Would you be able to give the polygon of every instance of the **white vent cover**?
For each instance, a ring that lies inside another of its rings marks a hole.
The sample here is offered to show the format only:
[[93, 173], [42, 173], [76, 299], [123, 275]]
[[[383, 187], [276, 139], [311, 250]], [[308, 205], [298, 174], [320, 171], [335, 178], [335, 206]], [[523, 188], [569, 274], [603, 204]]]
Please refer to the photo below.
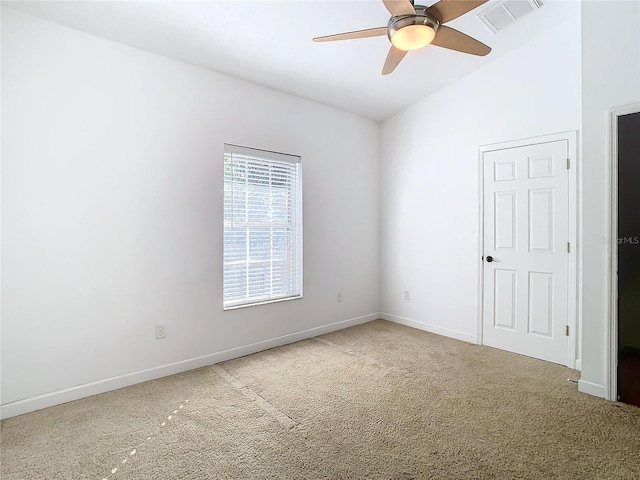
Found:
[[492, 4], [488, 9], [477, 15], [483, 22], [493, 33], [497, 33], [504, 28], [513, 23], [520, 18], [530, 12], [543, 6], [539, 0], [502, 0]]

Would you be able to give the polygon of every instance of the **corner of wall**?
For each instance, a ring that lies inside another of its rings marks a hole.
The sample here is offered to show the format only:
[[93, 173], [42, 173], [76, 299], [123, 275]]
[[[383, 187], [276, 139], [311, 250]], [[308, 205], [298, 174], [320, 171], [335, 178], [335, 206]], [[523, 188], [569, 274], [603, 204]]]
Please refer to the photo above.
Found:
[[608, 390], [606, 386], [581, 379], [578, 382], [578, 390], [579, 392], [607, 399], [608, 395]]

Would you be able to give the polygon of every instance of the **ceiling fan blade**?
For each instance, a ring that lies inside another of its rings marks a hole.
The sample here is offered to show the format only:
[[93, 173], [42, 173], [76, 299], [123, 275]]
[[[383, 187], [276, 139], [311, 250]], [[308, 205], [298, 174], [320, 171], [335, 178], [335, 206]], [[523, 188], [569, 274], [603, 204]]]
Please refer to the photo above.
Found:
[[319, 37], [313, 38], [313, 42], [321, 42], [343, 40], [354, 39], [378, 36], [387, 35], [387, 27], [377, 27], [379, 28], [374, 28], [362, 30], [343, 33]]
[[432, 43], [432, 44], [441, 47], [479, 56], [485, 56], [491, 51], [490, 47], [475, 39], [459, 31], [441, 24]]
[[489, 0], [441, 0], [427, 9], [429, 13], [434, 15], [439, 19], [441, 23], [446, 23], [472, 10], [482, 4], [486, 3]]
[[415, 15], [416, 12], [413, 6], [409, 0], [382, 0], [385, 6], [392, 16], [411, 15]]
[[387, 75], [394, 71], [394, 70], [407, 53], [407, 51], [401, 50], [393, 46], [391, 46], [388, 54], [382, 71], [382, 75]]

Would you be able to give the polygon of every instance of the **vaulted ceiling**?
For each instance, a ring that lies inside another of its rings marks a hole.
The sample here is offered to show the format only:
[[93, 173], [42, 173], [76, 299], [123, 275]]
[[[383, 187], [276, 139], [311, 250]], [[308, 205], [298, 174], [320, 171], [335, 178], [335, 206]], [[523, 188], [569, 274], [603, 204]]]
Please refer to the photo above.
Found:
[[[485, 57], [477, 57], [433, 46], [409, 53], [392, 75], [382, 76], [381, 70], [389, 48], [387, 36], [318, 44], [311, 41], [313, 37], [386, 25], [390, 15], [381, 0], [328, 1], [324, 0], [254, 1], [223, 1], [5, 1], [2, 5], [94, 35], [332, 106], [376, 120], [384, 119], [493, 61], [516, 50], [539, 34], [561, 23], [570, 13], [568, 1], [546, 0], [542, 6], [495, 34], [476, 16], [499, 0], [492, 0], [447, 24], [489, 45], [493, 51]], [[417, 2], [429, 6], [435, 1]]]

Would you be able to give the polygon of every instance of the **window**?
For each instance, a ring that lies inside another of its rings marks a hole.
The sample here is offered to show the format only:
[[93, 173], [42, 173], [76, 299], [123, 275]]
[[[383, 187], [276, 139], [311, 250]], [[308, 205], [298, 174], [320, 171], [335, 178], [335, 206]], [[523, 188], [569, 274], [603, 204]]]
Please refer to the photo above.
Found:
[[224, 157], [224, 235], [223, 260], [224, 268], [223, 291], [223, 307], [227, 309], [302, 297], [302, 204], [301, 161], [300, 157], [225, 144]]

